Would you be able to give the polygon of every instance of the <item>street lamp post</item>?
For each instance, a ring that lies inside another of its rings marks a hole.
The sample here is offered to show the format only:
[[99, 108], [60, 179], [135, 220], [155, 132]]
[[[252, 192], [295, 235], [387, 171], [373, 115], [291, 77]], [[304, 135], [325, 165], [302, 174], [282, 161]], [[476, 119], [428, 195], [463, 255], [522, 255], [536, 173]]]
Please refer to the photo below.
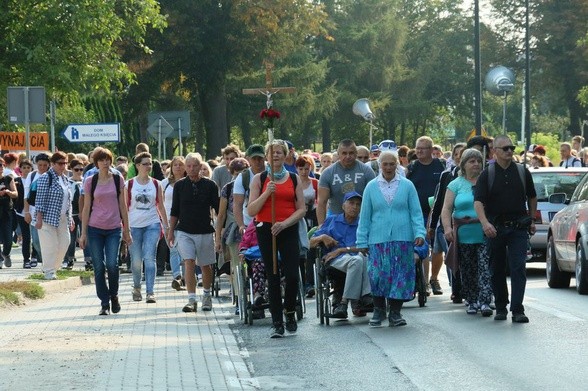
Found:
[[525, 118], [524, 123], [524, 128], [526, 143], [526, 151], [528, 148], [531, 143], [531, 127], [530, 120], [531, 116], [530, 97], [530, 42], [529, 7], [529, 0], [525, 0], [525, 74], [524, 97], [524, 108], [525, 106], [524, 114]]
[[474, 104], [475, 116], [475, 127], [476, 135], [482, 135], [482, 102], [481, 98], [482, 94], [481, 87], [481, 60], [480, 37], [480, 25], [479, 4], [479, 0], [475, 0], [474, 5], [474, 51], [475, 73], [475, 100]]

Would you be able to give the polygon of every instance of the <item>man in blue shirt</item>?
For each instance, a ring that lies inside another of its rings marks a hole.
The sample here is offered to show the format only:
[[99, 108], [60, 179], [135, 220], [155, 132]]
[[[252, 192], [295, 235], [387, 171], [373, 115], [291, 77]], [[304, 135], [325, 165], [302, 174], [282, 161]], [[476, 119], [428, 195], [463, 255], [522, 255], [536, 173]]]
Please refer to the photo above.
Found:
[[345, 284], [341, 302], [336, 307], [332, 316], [336, 318], [347, 318], [348, 302], [351, 302], [353, 314], [357, 316], [366, 316], [364, 308], [369, 306], [372, 302], [370, 294], [371, 292], [369, 279], [367, 273], [367, 259], [355, 246], [362, 196], [354, 191], [345, 194], [343, 200], [343, 213], [329, 216], [324, 222], [320, 229], [316, 231], [310, 241], [311, 248], [321, 245], [325, 246], [329, 251], [323, 259], [329, 266], [346, 273]]

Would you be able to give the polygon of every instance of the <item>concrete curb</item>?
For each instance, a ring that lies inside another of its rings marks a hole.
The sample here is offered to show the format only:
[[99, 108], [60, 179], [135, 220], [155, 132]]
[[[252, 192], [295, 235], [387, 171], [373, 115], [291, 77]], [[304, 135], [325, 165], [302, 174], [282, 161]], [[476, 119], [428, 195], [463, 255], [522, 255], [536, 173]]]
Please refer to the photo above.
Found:
[[45, 291], [45, 293], [58, 293], [67, 290], [75, 289], [80, 287], [84, 285], [90, 285], [94, 283], [94, 277], [88, 278], [77, 277], [73, 276], [63, 280], [27, 280], [33, 282], [37, 282]]

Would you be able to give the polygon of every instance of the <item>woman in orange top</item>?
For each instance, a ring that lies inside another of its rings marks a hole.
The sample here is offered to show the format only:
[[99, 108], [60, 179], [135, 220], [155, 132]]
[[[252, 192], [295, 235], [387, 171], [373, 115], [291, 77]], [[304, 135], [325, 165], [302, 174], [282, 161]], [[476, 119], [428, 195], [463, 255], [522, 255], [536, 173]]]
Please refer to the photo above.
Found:
[[[306, 210], [301, 180], [296, 174], [289, 173], [284, 166], [285, 159], [288, 152], [287, 144], [281, 140], [275, 140], [270, 144], [266, 145], [266, 156], [268, 163], [264, 172], [255, 175], [250, 187], [249, 203], [247, 209], [248, 214], [255, 217], [256, 231], [260, 249], [267, 273], [269, 303], [272, 316], [273, 326], [271, 332], [271, 338], [281, 338], [284, 334], [284, 325], [282, 312], [285, 312], [286, 320], [285, 328], [290, 332], [295, 332], [297, 328], [295, 312], [296, 297], [298, 289], [299, 261], [300, 248], [299, 244], [298, 221], [304, 217]], [[279, 270], [277, 274], [273, 274], [272, 236], [276, 237], [277, 249], [279, 253]], [[283, 274], [286, 285], [283, 305], [281, 300], [280, 278]], [[275, 198], [275, 223], [272, 225], [272, 193]]]

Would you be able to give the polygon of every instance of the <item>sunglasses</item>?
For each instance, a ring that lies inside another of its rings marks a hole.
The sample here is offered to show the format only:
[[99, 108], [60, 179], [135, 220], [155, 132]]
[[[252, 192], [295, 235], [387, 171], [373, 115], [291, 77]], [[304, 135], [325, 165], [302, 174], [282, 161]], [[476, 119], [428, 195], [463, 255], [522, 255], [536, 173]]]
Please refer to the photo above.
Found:
[[514, 152], [514, 151], [516, 147], [512, 145], [508, 145], [510, 146], [498, 147], [495, 149], [500, 149], [505, 152], [512, 151], [510, 152]]

